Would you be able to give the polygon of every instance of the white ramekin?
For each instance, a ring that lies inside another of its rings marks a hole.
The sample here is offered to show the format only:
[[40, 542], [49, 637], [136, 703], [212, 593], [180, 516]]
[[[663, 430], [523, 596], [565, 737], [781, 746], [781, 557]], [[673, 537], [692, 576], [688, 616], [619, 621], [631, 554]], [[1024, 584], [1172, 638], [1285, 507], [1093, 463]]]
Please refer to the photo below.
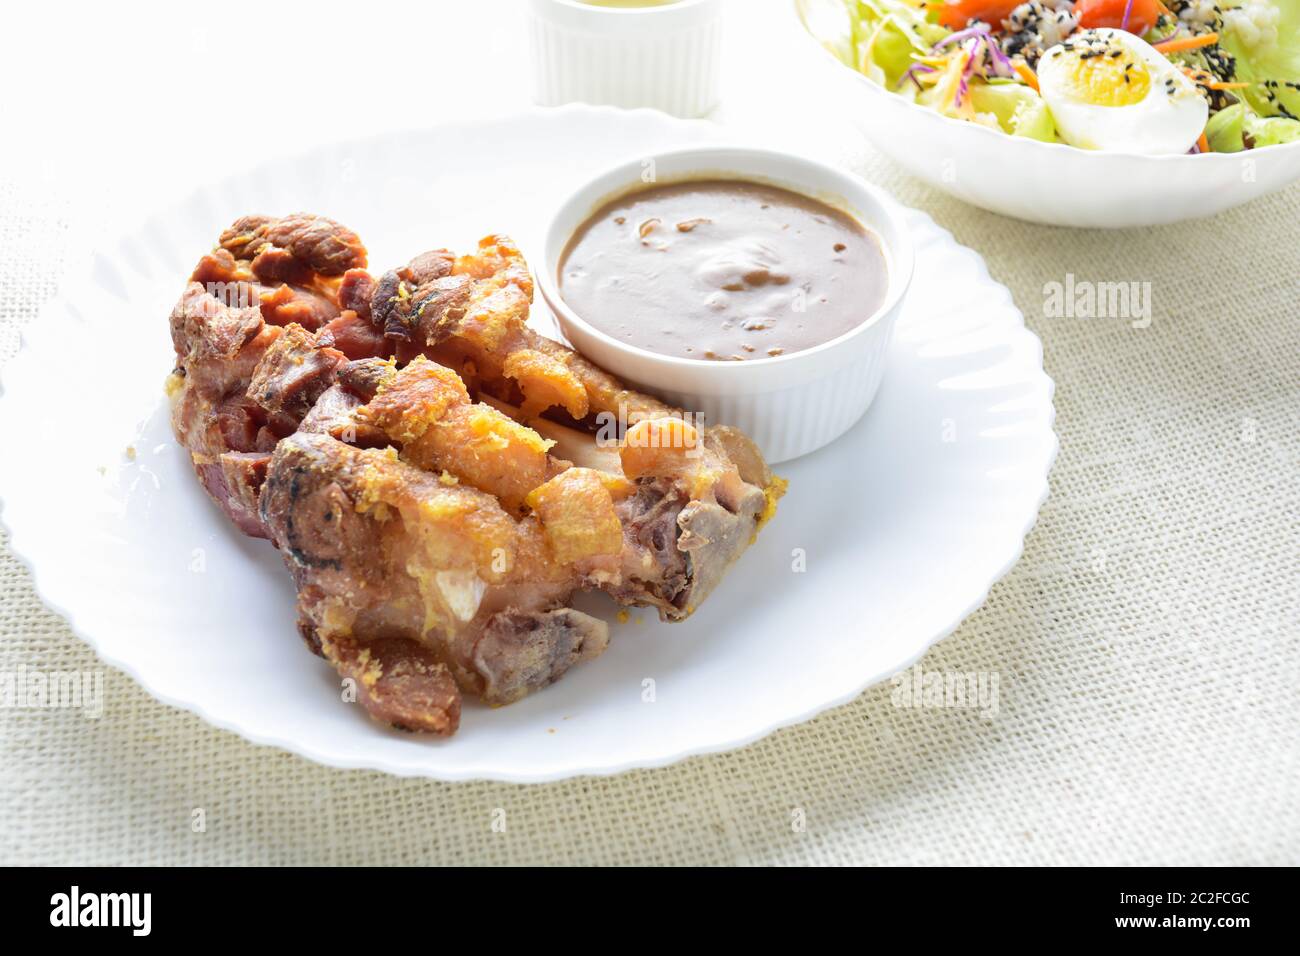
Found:
[[[536, 279], [542, 293], [568, 339], [584, 356], [636, 387], [690, 411], [702, 413], [707, 423], [736, 425], [757, 442], [769, 462], [779, 462], [806, 454], [838, 438], [866, 412], [880, 384], [891, 334], [913, 275], [914, 254], [909, 232], [882, 193], [854, 175], [808, 159], [781, 152], [747, 147], [704, 147], [637, 158], [600, 175], [568, 198], [551, 218]], [[779, 186], [819, 199], [853, 216], [879, 238], [886, 258], [888, 281], [884, 303], [852, 330], [823, 345], [777, 357], [731, 362], [677, 358], [645, 351], [615, 339], [587, 322], [564, 302], [558, 287], [558, 268], [564, 249], [578, 227], [599, 207], [622, 193], [645, 187], [644, 173], [651, 158], [657, 183], [700, 178], [733, 178]]]
[[699, 117], [718, 103], [723, 0], [682, 0], [663, 6], [635, 8], [600, 7], [574, 0], [531, 0], [530, 39], [536, 101], [548, 107], [576, 101], [629, 108], [650, 107], [683, 117]]

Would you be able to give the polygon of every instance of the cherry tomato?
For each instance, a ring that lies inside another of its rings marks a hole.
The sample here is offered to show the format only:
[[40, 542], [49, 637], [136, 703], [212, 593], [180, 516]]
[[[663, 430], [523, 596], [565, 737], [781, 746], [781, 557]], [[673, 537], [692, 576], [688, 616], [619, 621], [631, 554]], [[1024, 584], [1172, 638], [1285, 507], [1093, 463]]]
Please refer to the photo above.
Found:
[[940, 0], [935, 6], [941, 24], [953, 30], [964, 29], [970, 20], [980, 20], [991, 25], [995, 29], [999, 29], [1001, 22], [1024, 0]]
[[[1079, 27], [1084, 29], [1099, 28], [1121, 28], [1128, 0], [1078, 0], [1073, 9], [1079, 20]], [[1140, 36], [1148, 31], [1161, 13], [1168, 12], [1158, 0], [1133, 0], [1126, 28], [1131, 33]]]

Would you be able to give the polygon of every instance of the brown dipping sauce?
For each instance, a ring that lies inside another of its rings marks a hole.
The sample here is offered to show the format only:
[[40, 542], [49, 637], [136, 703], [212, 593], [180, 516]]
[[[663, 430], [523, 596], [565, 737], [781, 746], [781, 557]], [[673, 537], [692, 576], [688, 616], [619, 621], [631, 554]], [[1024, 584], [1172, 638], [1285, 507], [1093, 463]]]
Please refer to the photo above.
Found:
[[682, 358], [732, 360], [761, 359], [803, 350], [832, 340], [864, 322], [883, 302], [888, 282], [886, 260], [877, 239], [850, 216], [816, 200], [781, 188], [735, 180], [700, 180], [648, 187], [608, 202], [579, 227], [560, 258], [559, 281], [564, 301], [587, 322], [620, 341], [656, 353]]

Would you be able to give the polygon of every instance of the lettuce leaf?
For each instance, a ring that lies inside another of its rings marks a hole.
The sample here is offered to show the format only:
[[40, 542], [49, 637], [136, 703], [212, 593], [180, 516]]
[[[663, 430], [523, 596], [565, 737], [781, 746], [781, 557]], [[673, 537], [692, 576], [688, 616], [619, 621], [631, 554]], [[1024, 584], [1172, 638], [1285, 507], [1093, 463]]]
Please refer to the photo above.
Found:
[[849, 14], [849, 7], [841, 0], [797, 0], [796, 5], [800, 17], [807, 31], [839, 60], [851, 68], [856, 68], [853, 46], [853, 24]]
[[876, 82], [894, 91], [913, 62], [913, 54], [924, 54], [949, 32], [946, 28], [927, 22], [922, 10], [907, 5], [899, 0], [842, 0], [846, 5], [851, 23], [851, 39], [854, 56], [853, 66]]
[[912, 65], [912, 53], [925, 53], [948, 32], [946, 28], [926, 22], [924, 12], [898, 0], [798, 0], [797, 7], [806, 28], [823, 46], [844, 63], [891, 90], [896, 88], [904, 73]]
[[977, 79], [971, 81], [961, 107], [950, 106], [956, 80], [945, 79], [919, 96], [918, 102], [944, 114], [996, 129], [1008, 134], [1051, 142], [1057, 141], [1055, 125], [1049, 108], [1039, 94], [1027, 86], [1011, 82], [987, 83]]
[[1245, 128], [1252, 141], [1255, 148], [1291, 142], [1300, 141], [1300, 121], [1282, 117], [1259, 117], [1247, 118]]
[[953, 94], [952, 84], [943, 82], [922, 92], [904, 78], [917, 56], [932, 54], [933, 45], [951, 33], [945, 26], [928, 21], [926, 8], [900, 0], [798, 0], [798, 9], [805, 26], [832, 54], [870, 79], [894, 93], [945, 113], [1018, 135], [1046, 141], [1056, 140], [1054, 121], [1045, 103], [1034, 89], [1018, 82], [985, 83], [977, 78], [970, 81], [970, 93], [960, 108], [949, 107]]
[[977, 83], [970, 87], [971, 105], [978, 115], [988, 115], [993, 117], [1001, 129], [1009, 134], [1050, 142], [1056, 141], [1056, 129], [1050, 109], [1038, 93], [1028, 86], [1012, 83], [985, 84]]
[[1205, 132], [1211, 151], [1228, 153], [1242, 151], [1245, 147], [1243, 136], [1244, 130], [1244, 122], [1248, 109], [1244, 104], [1238, 103], [1212, 114], [1208, 121]]
[[[1257, 84], [1240, 92], [1242, 97], [1260, 118], [1279, 116], [1300, 117], [1300, 89], [1287, 83], [1300, 84], [1300, 0], [1238, 0], [1223, 9], [1222, 48], [1236, 58], [1237, 80]], [[1260, 130], [1268, 137], [1277, 134]], [[1283, 127], [1280, 135], [1287, 135]]]
[[1291, 142], [1300, 141], [1300, 121], [1281, 117], [1260, 117], [1246, 103], [1237, 103], [1218, 112], [1211, 117], [1206, 128], [1206, 134], [1211, 150], [1217, 152], [1237, 152], [1247, 148], [1247, 144], [1255, 148]]

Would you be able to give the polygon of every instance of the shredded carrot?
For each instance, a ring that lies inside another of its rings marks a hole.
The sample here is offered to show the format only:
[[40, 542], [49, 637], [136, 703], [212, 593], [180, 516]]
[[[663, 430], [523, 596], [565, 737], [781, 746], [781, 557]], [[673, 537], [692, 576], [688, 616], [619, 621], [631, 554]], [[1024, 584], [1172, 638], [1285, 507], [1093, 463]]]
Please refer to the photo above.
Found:
[[1201, 153], [1206, 153], [1210, 152], [1208, 140], [1204, 131], [1202, 131], [1197, 140], [1197, 147]]
[[1027, 64], [1020, 60], [1014, 60], [1013, 67], [1018, 76], [1029, 86], [1037, 92], [1039, 89], [1039, 84], [1035, 73]]
[[961, 53], [951, 59], [944, 72], [943, 81], [951, 82], [952, 88], [947, 97], [949, 107], [961, 111], [965, 107], [964, 112], [969, 113], [968, 99], [963, 102], [961, 85], [966, 66], [973, 54], [963, 48]]
[[1164, 54], [1182, 52], [1216, 44], [1220, 38], [1217, 32], [1201, 35], [1201, 36], [1174, 38], [1153, 44], [1153, 48]]
[[1240, 82], [1224, 82], [1216, 80], [1213, 75], [1203, 70], [1198, 70], [1187, 67], [1182, 67], [1182, 72], [1198, 84], [1212, 90], [1230, 90], [1248, 88], [1252, 84]]

